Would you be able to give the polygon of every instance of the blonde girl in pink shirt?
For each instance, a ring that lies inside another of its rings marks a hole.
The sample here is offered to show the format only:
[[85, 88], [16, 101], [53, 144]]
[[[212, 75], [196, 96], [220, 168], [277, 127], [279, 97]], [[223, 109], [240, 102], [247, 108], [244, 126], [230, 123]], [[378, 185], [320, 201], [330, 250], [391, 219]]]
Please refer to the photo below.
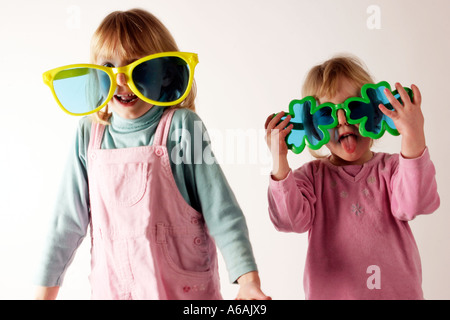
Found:
[[[344, 109], [337, 109], [338, 125], [330, 130], [330, 139], [326, 146], [331, 154], [321, 157], [294, 170], [290, 168], [287, 158], [288, 149], [285, 139], [293, 128], [290, 114], [282, 121], [284, 113], [269, 116], [265, 122], [266, 140], [273, 156], [273, 168], [270, 179], [268, 196], [270, 217], [277, 230], [284, 232], [308, 232], [308, 249], [304, 275], [304, 288], [307, 299], [423, 299], [420, 255], [408, 222], [421, 214], [430, 214], [440, 206], [435, 177], [435, 169], [425, 142], [424, 119], [421, 109], [421, 95], [417, 86], [411, 85], [413, 96], [412, 100], [398, 82], [395, 86], [401, 96], [403, 104], [396, 100], [390, 91], [384, 93], [395, 110], [389, 110], [383, 105], [378, 106], [382, 113], [391, 118], [402, 138], [400, 154], [376, 153], [370, 150], [374, 140], [360, 135], [357, 125], [350, 125]], [[314, 96], [319, 104], [326, 102], [341, 104], [348, 98], [358, 96], [363, 85], [374, 82], [358, 60], [350, 57], [335, 57], [311, 69], [303, 86], [303, 96]]]

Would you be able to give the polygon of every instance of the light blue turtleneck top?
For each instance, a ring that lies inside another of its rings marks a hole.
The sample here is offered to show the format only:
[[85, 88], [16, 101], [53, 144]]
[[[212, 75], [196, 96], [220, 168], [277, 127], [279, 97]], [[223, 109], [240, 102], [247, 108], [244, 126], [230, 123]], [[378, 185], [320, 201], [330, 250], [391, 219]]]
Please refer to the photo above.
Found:
[[[171, 125], [167, 145], [169, 157], [174, 150], [178, 156], [171, 160], [172, 172], [178, 188], [187, 203], [203, 215], [209, 231], [221, 252], [227, 267], [230, 281], [235, 282], [238, 277], [248, 272], [257, 270], [248, 234], [245, 218], [229, 185], [219, 165], [197, 158], [206, 150], [210, 150], [210, 140], [202, 138], [207, 136], [206, 128], [196, 113], [186, 109], [179, 109], [174, 114]], [[88, 179], [87, 169], [88, 165], [87, 156], [92, 119], [84, 116], [79, 122], [74, 143], [71, 149], [54, 210], [53, 217], [37, 276], [37, 284], [43, 286], [61, 286], [65, 273], [73, 258], [77, 249], [86, 235], [90, 221], [89, 206]], [[116, 149], [152, 145], [153, 137], [164, 110], [163, 107], [154, 106], [140, 118], [131, 120], [122, 118], [113, 113], [110, 123], [105, 129], [102, 145], [102, 149]], [[201, 135], [201, 151], [195, 150], [194, 133]]]

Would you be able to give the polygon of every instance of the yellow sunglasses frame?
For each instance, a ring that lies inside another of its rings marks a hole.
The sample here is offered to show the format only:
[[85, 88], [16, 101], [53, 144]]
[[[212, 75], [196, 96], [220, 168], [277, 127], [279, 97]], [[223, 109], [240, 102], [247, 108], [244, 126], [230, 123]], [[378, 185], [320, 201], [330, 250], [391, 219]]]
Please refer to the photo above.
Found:
[[[181, 103], [187, 96], [191, 90], [194, 77], [195, 68], [198, 63], [198, 56], [196, 53], [182, 52], [175, 51], [177, 52], [166, 52], [154, 54], [139, 59], [128, 65], [120, 67], [108, 67], [92, 64], [74, 64], [52, 69], [43, 73], [43, 81], [50, 88], [55, 99], [63, 111], [71, 115], [78, 116], [88, 115], [97, 112], [107, 105], [114, 95], [117, 85], [117, 74], [124, 74], [126, 77], [127, 84], [132, 92], [140, 99], [152, 105], [165, 106], [172, 106]], [[171, 102], [160, 102], [149, 99], [142, 95], [136, 87], [132, 79], [132, 73], [135, 67], [141, 63], [161, 57], [177, 57], [183, 59], [189, 65], [189, 78], [187, 87], [183, 95], [175, 101]], [[68, 73], [67, 78], [84, 74], [81, 70], [68, 70], [76, 68], [88, 68], [97, 69], [105, 72], [109, 77], [111, 82], [111, 86], [107, 97], [104, 103], [95, 109], [84, 113], [74, 113], [69, 111], [62, 105], [55, 92], [53, 84], [54, 80], [65, 78], [64, 74], [59, 74], [66, 69]]]

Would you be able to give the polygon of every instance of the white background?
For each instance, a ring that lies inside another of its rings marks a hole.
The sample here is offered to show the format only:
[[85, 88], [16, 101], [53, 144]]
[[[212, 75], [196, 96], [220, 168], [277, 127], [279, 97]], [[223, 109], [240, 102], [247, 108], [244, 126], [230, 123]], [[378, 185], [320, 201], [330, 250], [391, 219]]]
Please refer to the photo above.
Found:
[[[301, 98], [300, 91], [305, 75], [312, 66], [339, 53], [351, 53], [363, 60], [376, 81], [400, 82], [405, 86], [417, 83], [422, 93], [428, 146], [437, 170], [438, 189], [441, 197], [441, 207], [432, 215], [419, 217], [411, 223], [422, 258], [424, 295], [428, 299], [450, 299], [449, 205], [450, 175], [449, 129], [450, 113], [449, 97], [450, 18], [450, 4], [448, 0], [413, 1], [405, 0], [190, 0], [120, 1], [114, 0], [92, 1], [32, 1], [17, 0], [0, 2], [0, 88], [2, 92], [0, 121], [0, 299], [33, 299], [32, 277], [36, 266], [70, 143], [73, 138], [79, 118], [68, 116], [59, 109], [41, 78], [44, 71], [67, 64], [89, 62], [89, 39], [99, 23], [111, 11], [140, 7], [154, 13], [171, 31], [181, 50], [199, 53], [200, 62], [195, 72], [198, 87], [197, 110], [213, 137], [213, 147], [222, 161], [224, 170], [246, 216], [264, 290], [275, 299], [304, 299], [302, 279], [307, 246], [307, 234], [288, 234], [276, 232], [269, 219], [267, 207], [267, 190], [270, 158], [263, 140], [263, 125], [268, 114], [286, 109], [291, 99]], [[59, 299], [89, 299], [89, 241], [85, 241], [79, 250], [60, 292]], [[399, 152], [401, 138], [386, 135], [374, 146], [374, 151]], [[234, 299], [238, 287], [228, 283], [228, 275], [221, 259], [221, 275], [224, 299]], [[312, 159], [305, 151], [302, 155], [290, 155], [290, 166], [295, 168]], [[244, 149], [237, 144], [239, 129], [245, 135], [238, 140], [248, 144]], [[379, 15], [368, 9], [372, 4], [380, 8]], [[235, 135], [236, 147], [230, 147]], [[381, 23], [374, 28], [373, 21]]]

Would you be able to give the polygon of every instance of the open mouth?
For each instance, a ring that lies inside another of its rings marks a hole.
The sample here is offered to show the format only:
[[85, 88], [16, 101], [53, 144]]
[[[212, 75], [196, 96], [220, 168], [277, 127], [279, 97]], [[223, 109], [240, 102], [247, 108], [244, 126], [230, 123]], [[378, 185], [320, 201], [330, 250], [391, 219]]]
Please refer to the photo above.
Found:
[[353, 133], [344, 133], [339, 136], [338, 142], [341, 143], [346, 139], [355, 139], [356, 141], [357, 135]]
[[138, 97], [134, 94], [128, 94], [124, 95], [115, 95], [114, 98], [120, 103], [125, 105], [129, 105], [133, 103], [138, 100]]
[[346, 152], [351, 153], [352, 153], [356, 150], [357, 142], [357, 135], [353, 133], [349, 132], [348, 133], [344, 133], [339, 136], [338, 142], [342, 145]]

